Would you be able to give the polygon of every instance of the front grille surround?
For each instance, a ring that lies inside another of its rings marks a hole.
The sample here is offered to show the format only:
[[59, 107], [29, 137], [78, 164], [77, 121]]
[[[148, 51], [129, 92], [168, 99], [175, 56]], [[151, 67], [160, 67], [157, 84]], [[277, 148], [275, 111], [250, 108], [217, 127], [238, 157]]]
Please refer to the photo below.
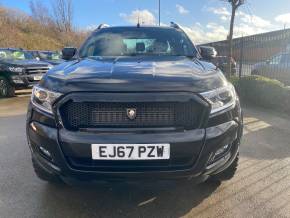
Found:
[[[77, 131], [81, 129], [116, 128], [132, 128], [136, 129], [140, 128], [182, 128], [187, 130], [199, 128], [206, 112], [205, 105], [200, 102], [195, 100], [195, 98], [189, 98], [185, 101], [173, 101], [174, 98], [169, 99], [169, 102], [165, 97], [163, 100], [151, 101], [146, 98], [146, 101], [140, 103], [140, 97], [142, 100], [142, 94], [134, 93], [134, 98], [139, 98], [137, 102], [130, 99], [130, 97], [127, 102], [122, 99], [119, 103], [114, 100], [111, 102], [95, 99], [92, 102], [91, 98], [87, 99], [84, 94], [81, 102], [79, 97], [75, 102], [75, 98], [68, 98], [59, 105], [58, 110], [59, 117], [67, 130], [73, 131]], [[131, 108], [136, 109], [137, 115], [135, 119], [130, 120], [127, 115], [127, 109]]]

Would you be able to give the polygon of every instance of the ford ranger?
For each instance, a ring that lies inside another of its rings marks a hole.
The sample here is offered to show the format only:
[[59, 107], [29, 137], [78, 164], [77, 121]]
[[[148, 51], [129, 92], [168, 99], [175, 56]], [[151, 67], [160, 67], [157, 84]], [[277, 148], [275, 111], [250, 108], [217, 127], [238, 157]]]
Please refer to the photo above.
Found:
[[208, 179], [223, 181], [232, 178], [238, 165], [239, 151], [243, 125], [241, 108], [238, 97], [232, 84], [228, 82], [221, 71], [212, 64], [201, 60], [199, 52], [183, 30], [176, 23], [169, 27], [143, 26], [117, 27], [101, 27], [94, 31], [79, 49], [67, 48], [63, 50], [63, 58], [69, 60], [50, 70], [33, 89], [27, 116], [27, 136], [32, 155], [33, 166], [38, 177], [49, 182], [61, 181], [83, 181], [167, 179], [191, 179], [196, 182], [202, 182]]

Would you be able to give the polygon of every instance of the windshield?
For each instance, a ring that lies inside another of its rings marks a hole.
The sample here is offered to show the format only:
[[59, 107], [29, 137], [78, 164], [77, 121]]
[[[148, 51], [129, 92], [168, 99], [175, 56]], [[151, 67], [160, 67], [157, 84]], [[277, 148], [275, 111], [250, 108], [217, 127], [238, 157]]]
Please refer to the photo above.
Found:
[[19, 50], [0, 50], [0, 59], [5, 59], [22, 60], [29, 60], [33, 59], [33, 57], [30, 53]]
[[196, 56], [197, 52], [195, 48], [183, 31], [175, 29], [165, 28], [144, 28], [123, 27], [119, 28], [114, 28], [102, 29], [92, 34], [84, 44], [80, 50], [80, 57], [101, 56], [124, 56], [147, 55], [151, 56], [156, 55], [185, 56]]
[[41, 59], [50, 60], [60, 60], [61, 58], [61, 54], [56, 52], [41, 52], [40, 50], [39, 55]]

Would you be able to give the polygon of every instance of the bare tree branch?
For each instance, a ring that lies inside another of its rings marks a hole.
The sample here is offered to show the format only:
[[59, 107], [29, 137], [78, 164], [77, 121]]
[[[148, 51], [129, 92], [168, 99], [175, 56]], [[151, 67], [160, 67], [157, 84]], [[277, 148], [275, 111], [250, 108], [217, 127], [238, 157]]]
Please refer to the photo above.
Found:
[[42, 1], [38, 0], [31, 0], [30, 2], [30, 6], [31, 14], [33, 18], [34, 19], [39, 22], [43, 25], [47, 26], [52, 23], [52, 21], [51, 17], [49, 13], [49, 9], [44, 5]]
[[241, 6], [246, 3], [244, 2], [247, 0], [222, 0], [220, 1], [228, 2], [231, 6], [232, 10], [231, 13], [230, 28], [228, 38], [228, 49], [229, 47], [228, 56], [228, 71], [227, 73], [229, 77], [232, 71], [231, 61], [232, 57], [233, 50], [232, 47], [233, 35], [234, 31], [234, 27], [236, 12], [240, 6]]
[[54, 0], [52, 5], [53, 7], [54, 20], [60, 31], [65, 32], [71, 32], [73, 28], [72, 21], [73, 23], [73, 9], [72, 0]]

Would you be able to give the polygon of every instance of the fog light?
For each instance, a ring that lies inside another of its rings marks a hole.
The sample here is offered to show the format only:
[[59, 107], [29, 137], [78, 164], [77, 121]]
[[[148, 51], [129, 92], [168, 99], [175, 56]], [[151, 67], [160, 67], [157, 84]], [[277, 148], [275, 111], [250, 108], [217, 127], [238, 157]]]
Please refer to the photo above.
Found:
[[14, 83], [19, 84], [23, 84], [24, 83], [22, 79], [18, 76], [13, 76], [11, 77]]
[[225, 144], [222, 148], [218, 149], [210, 159], [208, 162], [208, 165], [210, 165], [222, 157], [223, 157], [223, 156], [228, 150], [230, 146], [228, 143], [226, 146]]
[[45, 156], [49, 158], [50, 159], [51, 159], [51, 155], [49, 151], [44, 148], [40, 146], [39, 148], [41, 153]]
[[216, 161], [209, 164], [208, 165], [206, 168], [208, 170], [209, 170], [219, 165], [223, 165], [224, 164], [230, 159], [231, 155], [231, 153], [228, 153], [227, 155], [217, 160]]
[[222, 154], [226, 152], [229, 146], [229, 144], [226, 145], [221, 148], [217, 150], [214, 156], [216, 157], [221, 155]]

